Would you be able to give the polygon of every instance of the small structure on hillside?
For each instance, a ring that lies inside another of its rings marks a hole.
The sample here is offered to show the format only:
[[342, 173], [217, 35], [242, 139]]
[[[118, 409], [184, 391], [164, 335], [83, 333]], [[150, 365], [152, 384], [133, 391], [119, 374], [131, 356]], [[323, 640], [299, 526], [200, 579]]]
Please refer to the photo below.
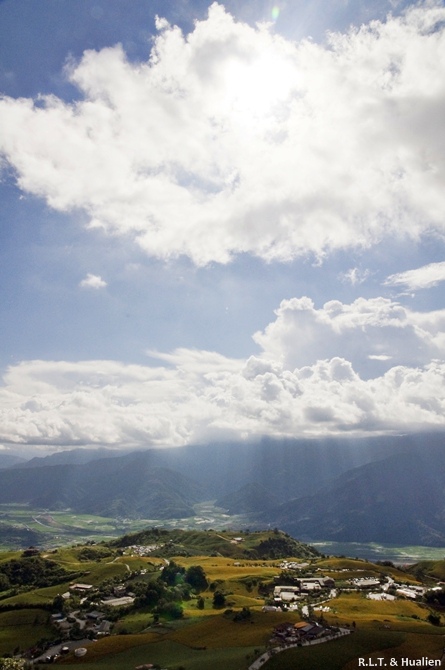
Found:
[[128, 596], [117, 598], [111, 598], [102, 600], [101, 603], [105, 606], [117, 607], [126, 606], [132, 605], [135, 599], [134, 597]]
[[74, 591], [80, 593], [87, 593], [93, 590], [94, 589], [93, 585], [89, 584], [80, 583], [76, 583], [71, 585], [70, 585], [69, 589], [71, 590], [69, 591]]

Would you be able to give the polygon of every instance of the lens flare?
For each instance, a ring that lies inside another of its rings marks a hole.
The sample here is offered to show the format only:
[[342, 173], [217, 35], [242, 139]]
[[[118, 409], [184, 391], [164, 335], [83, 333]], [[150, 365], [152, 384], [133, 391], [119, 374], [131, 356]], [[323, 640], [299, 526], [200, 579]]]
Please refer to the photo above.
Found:
[[271, 13], [273, 21], [276, 21], [278, 18], [280, 13], [280, 9], [278, 6], [274, 6], [272, 9]]

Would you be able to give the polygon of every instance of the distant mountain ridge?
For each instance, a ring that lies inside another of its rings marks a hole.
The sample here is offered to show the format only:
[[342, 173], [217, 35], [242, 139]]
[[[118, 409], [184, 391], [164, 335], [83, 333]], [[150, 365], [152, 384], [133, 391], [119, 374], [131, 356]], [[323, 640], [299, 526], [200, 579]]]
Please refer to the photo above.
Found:
[[434, 446], [407, 450], [403, 455], [390, 456], [384, 460], [364, 465], [342, 474], [329, 485], [312, 495], [290, 501], [264, 513], [261, 518], [274, 523], [305, 541], [325, 540], [341, 542], [379, 542], [391, 544], [439, 546], [445, 546], [445, 449]]
[[82, 465], [67, 464], [36, 467], [28, 467], [0, 471], [0, 503], [27, 503], [36, 508], [55, 510], [68, 508], [79, 513], [89, 513], [104, 516], [139, 518], [183, 518], [193, 515], [193, 504], [202, 499], [203, 494], [200, 486], [177, 472], [157, 466], [152, 467], [149, 458], [137, 457], [123, 457], [98, 460]]
[[12, 454], [4, 453], [0, 452], [0, 469], [12, 467], [15, 465], [23, 465], [27, 462], [26, 459], [20, 457]]
[[[123, 518], [162, 519], [179, 519], [193, 516], [195, 503], [212, 500], [232, 514], [247, 514], [251, 527], [277, 527], [305, 541], [329, 540], [439, 546], [445, 545], [445, 437], [442, 433], [412, 436], [383, 437], [364, 440], [263, 440], [259, 443], [223, 444], [147, 450], [103, 457], [101, 451], [93, 450], [88, 454], [68, 453], [0, 470], [0, 503], [27, 503], [36, 508], [53, 510], [70, 509], [75, 512]], [[54, 463], [58, 460], [86, 462]]]
[[11, 467], [22, 467], [26, 468], [37, 467], [44, 467], [53, 465], [84, 464], [105, 458], [112, 458], [124, 455], [127, 452], [120, 450], [114, 450], [106, 448], [90, 449], [77, 448], [75, 449], [57, 452], [46, 456], [35, 457], [28, 460], [21, 459]]

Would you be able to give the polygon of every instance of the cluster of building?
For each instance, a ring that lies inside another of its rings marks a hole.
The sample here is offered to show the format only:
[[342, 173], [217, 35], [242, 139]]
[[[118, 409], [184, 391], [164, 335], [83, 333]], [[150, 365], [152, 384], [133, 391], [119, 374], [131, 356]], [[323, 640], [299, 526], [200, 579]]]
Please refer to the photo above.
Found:
[[51, 621], [58, 629], [64, 637], [68, 637], [73, 626], [77, 625], [79, 630], [83, 631], [87, 638], [89, 633], [93, 633], [95, 637], [102, 637], [110, 634], [112, 623], [106, 619], [106, 613], [99, 611], [93, 610], [85, 614], [80, 613], [80, 611], [75, 611], [66, 616], [61, 613], [56, 613], [51, 616]]
[[283, 560], [279, 567], [283, 570], [301, 570], [307, 568], [310, 564], [307, 562], [300, 563], [293, 561], [291, 561]]
[[374, 578], [357, 578], [350, 580], [350, 584], [355, 588], [368, 591], [367, 598], [375, 600], [394, 600], [398, 597], [415, 600], [423, 596], [427, 590], [424, 586], [409, 584], [403, 584], [395, 582], [391, 577], [387, 576], [384, 581]]
[[141, 557], [150, 555], [151, 553], [160, 549], [165, 545], [162, 544], [154, 544], [150, 545], [132, 545], [128, 547], [125, 552], [126, 554], [141, 556]]
[[[113, 595], [106, 597], [101, 600], [101, 604], [113, 607], [128, 606], [134, 603], [135, 595], [127, 592], [127, 588], [123, 585], [116, 585], [113, 590]], [[63, 599], [69, 599], [73, 593], [81, 596], [80, 603], [85, 602], [86, 598], [96, 591], [96, 590], [92, 584], [77, 583], [70, 586], [70, 590], [62, 595]]]
[[[125, 585], [116, 585], [113, 590], [113, 594], [95, 602], [93, 607], [99, 607], [100, 609], [92, 609], [86, 612], [80, 610], [74, 611], [66, 616], [61, 612], [53, 614], [51, 617], [52, 622], [58, 629], [65, 639], [69, 637], [71, 629], [76, 626], [85, 633], [85, 638], [92, 634], [97, 638], [110, 634], [112, 623], [107, 620], [106, 609], [117, 607], [127, 607], [133, 604], [136, 596], [132, 593], [128, 593]], [[69, 599], [73, 595], [79, 595], [81, 605], [98, 590], [91, 584], [79, 583], [75, 583], [70, 586], [70, 590], [61, 595], [65, 599]], [[102, 606], [105, 611], [101, 611]]]
[[298, 601], [310, 594], [314, 594], [327, 589], [331, 591], [335, 588], [335, 580], [329, 577], [307, 577], [296, 581], [295, 585], [277, 585], [274, 587], [273, 598], [275, 605], [279, 606], [284, 604], [287, 605]]
[[316, 622], [306, 621], [302, 621], [295, 623], [281, 623], [275, 627], [271, 641], [271, 645], [286, 645], [304, 643], [332, 635], [333, 630], [322, 625]]

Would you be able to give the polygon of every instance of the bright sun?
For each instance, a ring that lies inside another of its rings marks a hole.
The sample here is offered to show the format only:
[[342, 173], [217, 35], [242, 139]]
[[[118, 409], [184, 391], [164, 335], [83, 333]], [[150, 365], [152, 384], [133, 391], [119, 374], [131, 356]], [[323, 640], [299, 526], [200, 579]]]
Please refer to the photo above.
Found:
[[289, 62], [271, 52], [266, 52], [262, 55], [254, 57], [250, 61], [237, 59], [227, 64], [224, 75], [225, 83], [225, 93], [226, 101], [233, 113], [259, 120], [270, 115], [278, 105], [288, 97], [293, 87], [292, 69]]

